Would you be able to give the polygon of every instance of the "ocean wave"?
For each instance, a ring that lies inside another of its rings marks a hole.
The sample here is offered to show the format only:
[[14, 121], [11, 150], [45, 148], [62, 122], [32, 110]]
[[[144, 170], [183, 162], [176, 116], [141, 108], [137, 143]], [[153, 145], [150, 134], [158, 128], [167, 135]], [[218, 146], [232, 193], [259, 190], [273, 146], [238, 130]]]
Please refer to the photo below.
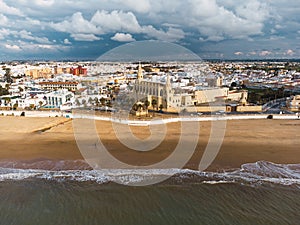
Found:
[[63, 181], [72, 181], [85, 182], [89, 181], [103, 184], [113, 182], [125, 184], [133, 184], [142, 182], [146, 180], [156, 179], [156, 178], [161, 176], [170, 177], [167, 182], [178, 183], [193, 182], [213, 185], [217, 184], [232, 183], [236, 183], [252, 185], [277, 184], [287, 186], [295, 185], [295, 186], [300, 187], [300, 164], [279, 164], [263, 161], [241, 165], [241, 168], [233, 171], [223, 172], [204, 172], [186, 169], [148, 169], [124, 170], [120, 169], [102, 170], [52, 170], [30, 169], [0, 168], [0, 181], [13, 180], [40, 179]]

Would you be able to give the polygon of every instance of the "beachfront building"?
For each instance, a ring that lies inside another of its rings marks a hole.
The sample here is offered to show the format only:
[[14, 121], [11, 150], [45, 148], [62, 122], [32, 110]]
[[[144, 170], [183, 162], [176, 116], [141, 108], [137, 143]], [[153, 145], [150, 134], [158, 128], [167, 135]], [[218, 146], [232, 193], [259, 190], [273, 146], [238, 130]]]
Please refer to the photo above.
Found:
[[46, 103], [45, 95], [43, 94], [35, 94], [37, 95], [32, 95], [21, 97], [21, 98], [17, 100], [16, 104], [18, 105], [18, 109], [38, 109], [46, 105], [47, 101]]
[[139, 64], [138, 72], [137, 74], [137, 78], [134, 84], [134, 88], [133, 88], [135, 96], [138, 101], [145, 99], [149, 101], [151, 106], [154, 99], [156, 103], [156, 108], [161, 106], [165, 109], [168, 110], [172, 108], [175, 109], [179, 107], [186, 107], [190, 106], [194, 104], [194, 102], [192, 98], [192, 94], [182, 93], [178, 90], [172, 87], [170, 73], [165, 78], [165, 83], [161, 80], [157, 79], [144, 79], [141, 65]]
[[294, 111], [299, 111], [300, 107], [300, 95], [298, 95], [290, 97], [287, 101], [287, 106], [289, 110]]
[[224, 100], [228, 98], [229, 92], [229, 88], [207, 87], [196, 86], [196, 90], [194, 93], [195, 97], [195, 101], [196, 105], [202, 104], [205, 103], [215, 102], [218, 99]]
[[54, 91], [45, 95], [45, 98], [47, 102], [47, 108], [60, 108], [61, 105], [68, 104], [68, 103], [73, 104], [74, 100], [74, 93], [69, 91], [66, 89], [62, 89], [60, 90]]
[[171, 77], [169, 73], [165, 78], [164, 76], [165, 80], [155, 77], [151, 79], [144, 79], [142, 71], [141, 65], [139, 65], [137, 76], [133, 89], [135, 94], [138, 101], [147, 100], [150, 102], [150, 106], [154, 107], [151, 104], [154, 99], [156, 100], [156, 107], [163, 108], [168, 111], [181, 110], [186, 109], [193, 108], [202, 104], [217, 102], [221, 100], [222, 102], [229, 101], [235, 101], [243, 105], [247, 105], [248, 92], [245, 90], [239, 91], [235, 90], [231, 91], [228, 87], [222, 87], [223, 79], [221, 76], [216, 78], [210, 77], [208, 80], [210, 85], [204, 86], [199, 84], [191, 85], [189, 86], [188, 82], [186, 83], [181, 83], [171, 82]]
[[78, 90], [78, 87], [79, 83], [77, 82], [68, 81], [66, 82], [52, 82], [48, 81], [50, 82], [40, 82], [39, 84], [43, 90], [53, 91], [61, 89], [68, 89], [70, 91], [76, 92], [74, 91]]

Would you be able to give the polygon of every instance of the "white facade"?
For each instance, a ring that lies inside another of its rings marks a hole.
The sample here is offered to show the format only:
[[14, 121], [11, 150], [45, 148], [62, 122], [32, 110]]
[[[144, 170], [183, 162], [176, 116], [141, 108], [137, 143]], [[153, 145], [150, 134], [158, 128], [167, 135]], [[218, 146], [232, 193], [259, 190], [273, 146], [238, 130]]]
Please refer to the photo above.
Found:
[[145, 80], [144, 81], [140, 65], [139, 68], [137, 79], [138, 78], [135, 82], [134, 88], [134, 92], [137, 98], [137, 100], [141, 100], [146, 98], [150, 102], [150, 106], [153, 99], [157, 99], [157, 104], [158, 108], [161, 104], [165, 109], [174, 108], [178, 108], [183, 107], [192, 106], [194, 103], [192, 99], [192, 95], [184, 93], [183, 94], [175, 93], [175, 89], [172, 86], [171, 79], [169, 75], [166, 78], [165, 83], [158, 81], [154, 78], [155, 81]]
[[21, 109], [30, 108], [39, 108], [45, 105], [46, 105], [46, 100], [44, 98], [45, 95], [41, 94], [31, 97], [31, 96], [25, 98], [21, 98], [17, 100], [18, 108], [23, 108]]
[[65, 104], [68, 103], [72, 103], [74, 100], [74, 94], [71, 92], [65, 89], [61, 89], [63, 90], [58, 90], [47, 94], [45, 95], [47, 103], [47, 106], [51, 108], [60, 108], [60, 106]]

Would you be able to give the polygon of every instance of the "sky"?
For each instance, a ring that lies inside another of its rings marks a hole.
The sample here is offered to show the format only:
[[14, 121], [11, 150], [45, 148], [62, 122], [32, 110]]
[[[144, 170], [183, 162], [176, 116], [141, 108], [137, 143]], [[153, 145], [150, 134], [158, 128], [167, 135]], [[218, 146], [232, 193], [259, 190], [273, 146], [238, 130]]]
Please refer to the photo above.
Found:
[[273, 59], [300, 58], [300, 2], [283, 0], [131, 0], [0, 0], [0, 60], [94, 60], [106, 52], [124, 44], [137, 41], [154, 40], [169, 42], [187, 48], [204, 59]]

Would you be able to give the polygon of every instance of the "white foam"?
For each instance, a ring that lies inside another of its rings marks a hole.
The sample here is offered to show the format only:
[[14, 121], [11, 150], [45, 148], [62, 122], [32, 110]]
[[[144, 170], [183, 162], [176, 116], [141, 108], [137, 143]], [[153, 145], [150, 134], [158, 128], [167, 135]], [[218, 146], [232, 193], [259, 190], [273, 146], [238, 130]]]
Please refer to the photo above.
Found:
[[244, 184], [257, 185], [270, 183], [284, 185], [296, 185], [300, 187], [300, 164], [276, 164], [264, 161], [260, 161], [255, 163], [247, 164], [242, 165], [241, 169], [230, 172], [222, 172], [220, 173], [196, 171], [187, 169], [158, 169], [140, 170], [142, 169], [132, 170], [115, 169], [109, 170], [75, 170], [55, 171], [43, 170], [21, 169], [0, 168], [0, 181], [11, 180], [22, 180], [35, 178], [40, 179], [65, 181], [64, 180], [83, 182], [89, 181], [96, 182], [100, 184], [111, 182], [115, 182], [125, 184], [132, 184], [141, 182], [147, 180], [155, 179], [159, 176], [173, 176], [177, 181], [188, 182], [189, 180], [208, 184], [242, 183]]

